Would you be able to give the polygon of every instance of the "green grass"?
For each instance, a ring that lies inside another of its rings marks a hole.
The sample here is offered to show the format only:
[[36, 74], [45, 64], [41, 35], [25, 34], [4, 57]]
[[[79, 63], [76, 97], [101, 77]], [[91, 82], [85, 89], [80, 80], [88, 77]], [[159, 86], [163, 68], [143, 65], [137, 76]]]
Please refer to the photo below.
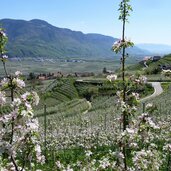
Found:
[[161, 82], [162, 89], [163, 87], [164, 92], [167, 92], [171, 90], [171, 83], [169, 82], [163, 82], [162, 84]]
[[[157, 107], [157, 109], [154, 113], [154, 115], [159, 116], [157, 117], [161, 118], [159, 117], [168, 118], [166, 117], [171, 115], [171, 100], [170, 96], [171, 98], [171, 93], [170, 84], [168, 83], [162, 83], [162, 87], [164, 88], [164, 92], [160, 95], [154, 98], [146, 100], [145, 104], [149, 103], [153, 103], [153, 105]], [[142, 107], [140, 110], [142, 111]]]
[[148, 68], [145, 68], [143, 64], [138, 63], [129, 67], [127, 67], [128, 72], [131, 73], [136, 73], [137, 71], [141, 73], [141, 74], [148, 75], [149, 75], [150, 79], [165, 80], [169, 79], [164, 77], [165, 76], [159, 75], [161, 71], [160, 67], [158, 66], [161, 65], [167, 65], [171, 66], [171, 54], [168, 55], [166, 55], [158, 61], [154, 62], [150, 60], [148, 61], [147, 62]]

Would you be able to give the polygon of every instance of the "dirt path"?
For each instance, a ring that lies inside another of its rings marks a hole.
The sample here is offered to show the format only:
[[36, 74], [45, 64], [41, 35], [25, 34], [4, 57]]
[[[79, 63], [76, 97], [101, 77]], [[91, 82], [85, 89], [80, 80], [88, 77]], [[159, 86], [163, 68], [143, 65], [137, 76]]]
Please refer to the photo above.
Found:
[[150, 85], [151, 83], [154, 89], [154, 93], [153, 94], [142, 99], [141, 98], [141, 102], [142, 102], [148, 99], [153, 98], [159, 95], [163, 92], [163, 90], [161, 86], [161, 83], [159, 82], [150, 82], [149, 81]]

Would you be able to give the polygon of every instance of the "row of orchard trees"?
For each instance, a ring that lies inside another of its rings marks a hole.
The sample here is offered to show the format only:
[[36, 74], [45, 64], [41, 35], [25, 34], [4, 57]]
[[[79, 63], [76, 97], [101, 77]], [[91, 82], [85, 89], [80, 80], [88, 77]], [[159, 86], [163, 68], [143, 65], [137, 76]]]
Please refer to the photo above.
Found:
[[[144, 171], [171, 170], [171, 136], [170, 132], [171, 132], [170, 124], [162, 119], [149, 117], [152, 110], [152, 105], [147, 106], [148, 111], [137, 116], [135, 113], [139, 102], [139, 96], [137, 92], [132, 92], [132, 87], [135, 83], [137, 86], [145, 82], [145, 77], [141, 76], [138, 79], [133, 76], [128, 79], [125, 76], [125, 61], [127, 56], [126, 49], [129, 47], [133, 46], [133, 43], [125, 38], [125, 31], [126, 23], [128, 20], [129, 12], [133, 10], [130, 4], [130, 0], [122, 0], [119, 6], [120, 15], [118, 19], [122, 21], [123, 30], [122, 28], [122, 38], [113, 45], [113, 50], [117, 53], [121, 53], [122, 87], [122, 91], [117, 91], [118, 103], [123, 114], [117, 119], [121, 129], [115, 130], [115, 137], [113, 140], [113, 148], [106, 155], [95, 156], [92, 151], [96, 151], [90, 144], [91, 148], [82, 147], [85, 151], [85, 157], [76, 161], [72, 161], [69, 166], [65, 161], [56, 160], [56, 170], [99, 170], [134, 171]], [[36, 92], [26, 92], [22, 90], [25, 86], [24, 80], [20, 79], [21, 73], [18, 71], [13, 74], [9, 74], [6, 65], [7, 58], [5, 49], [5, 45], [7, 41], [7, 37], [3, 29], [0, 29], [0, 57], [4, 70], [5, 75], [3, 80], [1, 81], [0, 94], [0, 107], [10, 107], [10, 113], [2, 113], [0, 116], [0, 169], [5, 171], [15, 170], [17, 171], [30, 170], [28, 163], [40, 162], [43, 164], [45, 160], [44, 156], [41, 155], [41, 151], [38, 130], [39, 125], [37, 120], [33, 118], [33, 111], [32, 106], [37, 105], [39, 101], [39, 98]], [[114, 75], [107, 78], [114, 80], [118, 77]], [[55, 136], [57, 142], [59, 136]], [[45, 163], [45, 167], [49, 163]], [[21, 92], [16, 95], [16, 92]]]

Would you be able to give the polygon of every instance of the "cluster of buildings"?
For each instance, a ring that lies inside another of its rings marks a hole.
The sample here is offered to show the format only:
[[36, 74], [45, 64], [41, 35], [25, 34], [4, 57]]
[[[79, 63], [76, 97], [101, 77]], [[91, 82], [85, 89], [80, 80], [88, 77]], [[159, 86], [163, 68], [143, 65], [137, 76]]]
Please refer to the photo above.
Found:
[[[161, 56], [147, 56], [142, 59], [144, 60], [139, 63], [144, 63], [142, 64], [146, 65], [146, 62], [150, 60], [150, 61], [155, 62], [161, 59]], [[158, 67], [162, 70], [171, 70], [171, 65], [167, 64], [159, 64]]]
[[155, 62], [161, 59], [161, 56], [146, 56], [143, 58], [143, 62], [146, 61], [150, 60], [154, 62]]
[[55, 73], [41, 74], [37, 75], [36, 78], [36, 79], [41, 80], [45, 80], [58, 78], [67, 77], [87, 77], [94, 76], [94, 73], [92, 72], [78, 72], [67, 74], [61, 72], [57, 72]]

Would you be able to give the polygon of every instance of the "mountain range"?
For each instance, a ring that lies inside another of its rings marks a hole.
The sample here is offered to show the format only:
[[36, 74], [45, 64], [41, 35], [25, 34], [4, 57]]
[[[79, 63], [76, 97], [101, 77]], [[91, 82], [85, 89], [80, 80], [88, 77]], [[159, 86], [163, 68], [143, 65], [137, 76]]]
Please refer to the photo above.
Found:
[[[73, 31], [69, 29], [56, 27], [43, 20], [35, 19], [28, 21], [22, 20], [4, 19], [0, 19], [0, 25], [5, 29], [8, 36], [8, 41], [7, 48], [9, 57], [32, 57], [39, 58], [37, 57], [56, 58], [61, 58], [68, 57], [92, 59], [99, 58], [111, 58], [116, 56], [114, 52], [113, 53], [111, 49], [112, 45], [117, 39], [112, 37], [99, 34], [95, 34], [91, 33], [89, 34], [85, 34], [79, 31]], [[135, 46], [133, 48], [129, 48], [127, 52], [133, 55], [142, 55], [149, 54], [149, 52]]]
[[165, 55], [166, 54], [171, 54], [171, 45], [161, 44], [156, 44], [148, 43], [145, 43], [141, 44], [136, 44], [136, 46], [142, 49], [144, 49], [148, 51], [153, 54]]

